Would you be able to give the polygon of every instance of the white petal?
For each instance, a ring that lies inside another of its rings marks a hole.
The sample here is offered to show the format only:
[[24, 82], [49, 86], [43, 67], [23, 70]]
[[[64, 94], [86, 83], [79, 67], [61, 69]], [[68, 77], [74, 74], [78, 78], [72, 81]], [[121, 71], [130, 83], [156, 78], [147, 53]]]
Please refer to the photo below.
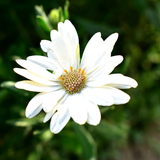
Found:
[[60, 124], [63, 123], [63, 122], [65, 118], [69, 113], [68, 111], [68, 107], [64, 105], [60, 105], [62, 106], [59, 106], [58, 110], [59, 114], [59, 122]]
[[111, 53], [115, 44], [116, 40], [117, 42], [118, 37], [118, 33], [113, 33], [115, 34], [111, 34], [104, 42], [106, 47], [105, 55], [108, 57], [112, 56], [111, 55]]
[[53, 130], [53, 133], [57, 134], [58, 133], [64, 128], [70, 119], [70, 116], [69, 111], [66, 115], [65, 113], [65, 117], [63, 118], [65, 118], [63, 122], [64, 123], [59, 124], [58, 128], [57, 126], [56, 129]]
[[32, 118], [36, 116], [42, 109], [42, 105], [38, 106], [40, 107], [36, 107], [38, 108], [33, 111], [35, 112], [31, 112], [33, 113], [27, 118]]
[[113, 97], [114, 101], [114, 104], [123, 104], [127, 103], [130, 99], [130, 96], [122, 91], [118, 89], [111, 87], [105, 87], [103, 88], [107, 91], [105, 92], [109, 92], [107, 93], [109, 94]]
[[72, 45], [71, 43], [73, 54], [74, 59], [73, 60], [74, 62], [73, 67], [76, 69], [80, 68], [79, 67], [80, 61], [80, 57], [79, 44], [79, 40], [77, 32], [75, 28], [69, 20], [67, 20], [66, 19], [65, 24], [70, 32], [70, 37], [71, 41]]
[[101, 66], [96, 70], [92, 73], [88, 75], [88, 81], [87, 85], [90, 86], [100, 86], [104, 84], [105, 84], [106, 78], [107, 80], [108, 74], [109, 74], [113, 71], [116, 66], [122, 62], [123, 58], [122, 56], [113, 56], [109, 58], [108, 58], [106, 62], [107, 63]]
[[65, 101], [68, 96], [68, 94], [66, 94], [62, 99], [58, 101], [56, 105], [50, 112], [46, 113], [46, 115], [43, 121], [45, 123], [46, 122], [52, 117], [56, 110], [60, 108], [60, 106], [62, 106], [63, 105]]
[[94, 50], [99, 43], [100, 42], [102, 41], [101, 34], [102, 33], [97, 32], [99, 33], [94, 34], [89, 41], [86, 46], [82, 57], [81, 64], [81, 68], [83, 69], [87, 66], [89, 61], [90, 61], [90, 58], [92, 58], [92, 53], [93, 55]]
[[38, 65], [50, 70], [55, 70], [56, 68], [55, 64], [54, 66], [54, 61], [53, 60], [48, 58], [49, 57], [41, 56], [33, 55], [35, 56], [29, 56], [27, 59], [27, 61], [30, 61]]
[[29, 56], [27, 59], [27, 61], [30, 61], [34, 63], [47, 69], [55, 72], [55, 70], [62, 70], [63, 72], [63, 67], [59, 64], [57, 59], [56, 59], [54, 54], [52, 50], [49, 50], [47, 53], [48, 57], [43, 56], [39, 56], [33, 55], [35, 56]]
[[30, 100], [30, 101], [27, 106], [25, 113], [26, 117], [31, 118], [35, 116], [36, 115], [41, 111], [42, 107], [41, 105], [46, 96], [46, 93], [40, 93], [38, 94]]
[[105, 65], [106, 64], [106, 60], [110, 57], [111, 57], [111, 53], [113, 49], [113, 47], [118, 37], [118, 35], [119, 34], [115, 33], [111, 35], [104, 41], [102, 40], [100, 44], [99, 42], [99, 46], [97, 43], [97, 47], [94, 50], [94, 52], [92, 52], [92, 57], [90, 59], [91, 62], [89, 64], [86, 68], [85, 71], [87, 74], [93, 71], [97, 68], [101, 66], [101, 65]]
[[16, 62], [23, 67], [33, 73], [38, 75], [42, 77], [45, 77], [45, 79], [52, 80], [56, 78], [56, 77], [44, 68], [30, 61], [19, 59], [17, 59]]
[[62, 89], [49, 93], [45, 100], [43, 101], [42, 106], [45, 112], [50, 112], [55, 106], [60, 99], [64, 96], [65, 92], [65, 90]]
[[102, 88], [95, 88], [85, 87], [81, 92], [85, 98], [86, 98], [90, 101], [96, 104], [104, 106], [109, 106], [113, 104], [114, 102], [114, 100], [110, 95], [106, 89]]
[[53, 85], [59, 85], [59, 83], [47, 80], [37, 75], [32, 73], [27, 70], [19, 68], [14, 68], [14, 71], [18, 74], [31, 80], [41, 84], [48, 85], [50, 86], [51, 85], [55, 86]]
[[55, 133], [55, 134], [60, 132], [68, 122], [70, 118], [70, 114], [69, 114], [67, 106], [61, 106], [61, 108], [59, 108], [59, 109], [53, 116], [51, 120], [50, 127], [51, 132]]
[[50, 57], [48, 58], [52, 60], [55, 67], [55, 68], [59, 69], [64, 70], [63, 66], [61, 65], [57, 57], [56, 53], [51, 50], [50, 50], [47, 52], [47, 56]]
[[48, 86], [41, 84], [38, 83], [33, 81], [23, 80], [24, 81], [20, 81], [16, 83], [15, 82], [15, 87], [20, 89], [24, 89], [29, 91], [38, 92], [49, 92], [57, 90], [61, 88], [61, 85], [52, 86]]
[[52, 133], [53, 131], [56, 126], [58, 122], [57, 123], [58, 116], [58, 112], [57, 112], [52, 116], [50, 124], [50, 129]]
[[54, 107], [50, 112], [46, 113], [46, 114], [43, 121], [44, 123], [48, 121], [53, 115], [55, 112], [57, 108], [58, 107]]
[[70, 69], [69, 58], [70, 58], [69, 55], [68, 49], [64, 40], [58, 31], [54, 30], [52, 30], [51, 33], [51, 38], [53, 45], [53, 50], [56, 55], [57, 58], [59, 62], [63, 67], [64, 69], [68, 70]]
[[63, 24], [62, 22], [58, 23], [58, 30], [61, 35], [63, 38], [65, 42], [69, 52], [70, 61], [70, 65], [74, 68], [72, 69], [77, 69], [78, 64], [77, 63], [75, 60], [76, 59], [75, 55], [76, 57], [76, 52], [77, 46], [79, 42], [78, 36], [75, 28], [69, 20], [66, 20]]
[[99, 109], [97, 105], [89, 101], [88, 100], [88, 104], [86, 104], [86, 105], [88, 112], [88, 118], [87, 122], [92, 125], [98, 125], [100, 122], [101, 118], [101, 114]]
[[125, 76], [124, 76], [121, 74], [111, 74], [110, 76], [109, 74], [106, 82], [106, 86], [109, 86], [121, 89], [127, 89], [132, 88], [130, 87], [136, 88], [138, 84], [135, 80], [129, 77]]
[[104, 42], [102, 38], [101, 37], [95, 46], [94, 47], [94, 51], [93, 49], [92, 54], [89, 59], [88, 59], [86, 64], [87, 64], [86, 68], [85, 69], [86, 74], [88, 74], [93, 71], [100, 66], [102, 62], [100, 60], [101, 58], [104, 62], [104, 59], [100, 57], [103, 57], [103, 54], [105, 50]]
[[53, 45], [51, 41], [46, 40], [42, 40], [40, 43], [40, 45], [42, 49], [44, 52], [48, 52], [49, 50], [53, 50]]
[[87, 119], [87, 111], [86, 104], [87, 100], [80, 94], [77, 93], [77, 94], [70, 95], [68, 98], [69, 100], [67, 103], [67, 104], [69, 107], [69, 111], [71, 116], [75, 122], [79, 124], [83, 124], [86, 123]]
[[[58, 77], [59, 78], [62, 74], [64, 72], [60, 69], [58, 69], [54, 70], [54, 74], [53, 72], [55, 78], [57, 78], [57, 81], [59, 81]], [[56, 80], [56, 79], [55, 79], [55, 80]]]

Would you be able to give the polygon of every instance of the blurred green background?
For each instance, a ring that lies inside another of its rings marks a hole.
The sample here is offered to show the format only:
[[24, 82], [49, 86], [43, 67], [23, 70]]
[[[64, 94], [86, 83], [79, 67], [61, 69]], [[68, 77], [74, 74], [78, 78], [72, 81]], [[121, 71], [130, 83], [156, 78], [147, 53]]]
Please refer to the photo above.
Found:
[[[92, 160], [96, 159], [101, 160], [160, 160], [160, 0], [106, 0], [96, 0], [92, 1], [82, 0], [77, 1], [70, 0], [69, 11], [69, 17], [76, 28], [79, 35], [81, 54], [90, 37], [95, 33], [101, 31], [103, 40], [112, 33], [119, 32], [119, 38], [111, 55], [124, 55], [124, 61], [114, 71], [136, 79], [139, 85], [136, 89], [125, 90], [131, 97], [130, 103], [123, 105], [108, 107], [100, 107], [102, 114], [102, 122], [96, 127], [87, 125], [81, 126], [77, 125], [71, 120], [63, 130], [57, 135], [52, 134], [49, 130], [49, 122], [45, 124], [41, 121], [45, 114], [43, 113], [32, 119], [28, 119], [24, 116], [26, 105], [35, 93], [18, 90], [13, 87], [14, 82], [24, 79], [13, 72], [13, 68], [18, 66], [14, 61], [17, 56], [25, 59], [28, 56], [36, 54], [43, 54], [39, 44], [42, 39], [50, 39], [48, 31], [41, 28], [37, 23], [35, 5], [42, 5], [47, 16], [53, 8], [65, 7], [65, 0], [26, 0], [22, 1], [18, 0], [0, 0], [0, 44], [1, 48], [0, 53], [0, 80], [1, 84], [0, 93], [0, 160], [53, 160]], [[6, 83], [3, 81], [11, 81]]]

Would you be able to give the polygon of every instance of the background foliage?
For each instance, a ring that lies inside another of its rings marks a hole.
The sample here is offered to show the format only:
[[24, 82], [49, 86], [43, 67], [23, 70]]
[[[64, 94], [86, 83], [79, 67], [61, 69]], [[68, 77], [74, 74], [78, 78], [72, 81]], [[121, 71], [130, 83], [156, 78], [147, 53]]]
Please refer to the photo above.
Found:
[[26, 91], [18, 90], [13, 87], [14, 82], [24, 79], [13, 72], [13, 68], [18, 66], [14, 61], [16, 57], [26, 58], [27, 56], [37, 54], [43, 54], [38, 43], [43, 39], [49, 39], [49, 32], [40, 28], [37, 23], [36, 14], [34, 6], [42, 4], [47, 16], [53, 8], [64, 7], [65, 0], [54, 0], [50, 1], [38, 0], [29, 0], [25, 1], [15, 0], [8, 0], [4, 1], [0, 1], [0, 9], [1, 13], [0, 24], [0, 43], [1, 47], [0, 56], [0, 79], [1, 83], [0, 94], [0, 160], [51, 160], [69, 160], [73, 159], [82, 160], [96, 159], [101, 160], [130, 160], [134, 159], [141, 160], [155, 160], [160, 158], [160, 139], [159, 135], [160, 127], [160, 88], [160, 14], [160, 0], [126, 0], [122, 1], [118, 0], [106, 1], [100, 0], [90, 1], [82, 0], [78, 1], [70, 0], [69, 13], [70, 19], [76, 28], [80, 38], [80, 43], [81, 55], [87, 42], [93, 34], [100, 31], [104, 39], [112, 33], [118, 32], [120, 36], [114, 48], [112, 55], [117, 55], [119, 54], [124, 56], [124, 60], [122, 64], [118, 66], [114, 72], [119, 72], [136, 79], [139, 85], [137, 89], [131, 89], [126, 91], [131, 97], [130, 103], [124, 105], [100, 108], [102, 112], [102, 120], [100, 124], [95, 127], [87, 125], [80, 126], [71, 121], [67, 125], [59, 134], [55, 135], [49, 131], [49, 122], [43, 125], [42, 121], [43, 113], [32, 119], [27, 119], [24, 114], [26, 105], [34, 94]]

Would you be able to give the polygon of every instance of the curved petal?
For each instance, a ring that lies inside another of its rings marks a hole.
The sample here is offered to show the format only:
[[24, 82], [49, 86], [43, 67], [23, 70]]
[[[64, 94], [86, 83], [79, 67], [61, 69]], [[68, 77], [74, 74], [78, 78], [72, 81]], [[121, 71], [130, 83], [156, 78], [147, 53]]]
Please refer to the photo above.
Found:
[[[85, 72], [88, 74], [95, 70], [98, 66], [99, 68], [99, 64], [100, 66], [102, 62], [100, 61], [101, 57], [101, 55], [102, 57], [105, 50], [104, 42], [102, 38], [101, 37], [94, 48], [93, 52], [92, 50], [92, 55], [90, 57], [87, 61], [86, 63], [87, 65], [85, 69]], [[102, 60], [104, 61], [103, 57]]]
[[59, 85], [59, 83], [57, 82], [47, 80], [37, 75], [32, 73], [27, 70], [19, 68], [14, 68], [14, 71], [18, 74], [29, 79], [38, 83], [51, 86], [51, 85], [55, 86], [53, 85]]
[[93, 54], [92, 52], [92, 57], [91, 57], [89, 65], [86, 67], [85, 72], [88, 74], [94, 71], [94, 70], [102, 65], [106, 64], [106, 60], [110, 57], [111, 57], [111, 53], [113, 49], [113, 47], [118, 37], [118, 33], [115, 33], [111, 35], [104, 41], [102, 40], [100, 44], [99, 42], [99, 46], [98, 44], [96, 48], [95, 47]]
[[79, 42], [79, 41], [76, 29], [75, 28], [69, 20], [67, 20], [63, 23], [62, 22], [58, 23], [58, 30], [61, 35], [63, 38], [65, 42], [69, 52], [70, 61], [70, 65], [74, 68], [72, 69], [79, 69], [77, 68], [79, 64], [77, 64], [76, 57], [76, 52], [77, 46]]
[[88, 82], [87, 85], [92, 86], [100, 86], [104, 84], [105, 84], [106, 79], [110, 73], [114, 70], [114, 68], [118, 65], [123, 61], [123, 57], [119, 55], [117, 56], [113, 56], [107, 59], [106, 63], [105, 64], [100, 66], [100, 67], [90, 74], [89, 74], [87, 78], [88, 78]]
[[50, 112], [55, 106], [60, 99], [64, 96], [65, 92], [65, 90], [61, 89], [59, 90], [57, 90], [53, 92], [49, 93], [45, 100], [43, 101], [42, 106], [44, 111], [46, 112]]
[[58, 122], [57, 123], [58, 116], [58, 112], [57, 112], [52, 116], [50, 124], [50, 128], [51, 132], [53, 132], [55, 127], [56, 126]]
[[31, 118], [35, 116], [41, 111], [42, 107], [41, 105], [46, 96], [46, 93], [40, 93], [38, 94], [34, 97], [31, 99], [26, 108], [26, 109], [25, 113], [26, 117]]
[[81, 124], [82, 124], [86, 123], [87, 119], [87, 113], [86, 102], [87, 100], [80, 94], [77, 93], [69, 96], [68, 97], [67, 102], [66, 102], [69, 107], [69, 111], [70, 115], [76, 123]]
[[104, 42], [104, 44], [106, 47], [105, 53], [104, 54], [108, 57], [112, 56], [111, 55], [111, 53], [116, 42], [118, 38], [118, 33], [114, 33], [112, 34], [108, 37], [107, 38]]
[[121, 89], [128, 89], [132, 87], [135, 88], [138, 86], [138, 83], [133, 79], [129, 77], [125, 76], [124, 76], [121, 74], [110, 74], [112, 75], [108, 75], [106, 83], [106, 86], [109, 86]]
[[40, 114], [40, 112], [42, 109], [42, 105], [38, 106], [34, 111], [35, 112], [31, 112], [33, 113], [27, 118], [31, 118], [35, 117], [39, 112]]
[[19, 59], [17, 59], [16, 62], [21, 66], [33, 73], [38, 75], [42, 77], [45, 77], [45, 79], [52, 80], [53, 80], [57, 77], [54, 76], [54, 74], [52, 74], [44, 68], [30, 61]]
[[108, 91], [108, 95], [109, 94], [113, 97], [114, 101], [114, 104], [123, 104], [127, 103], [130, 99], [130, 96], [122, 91], [118, 89], [111, 87], [110, 87], [106, 86], [108, 87], [103, 87], [106, 91], [107, 93]]
[[51, 38], [53, 45], [53, 51], [55, 54], [59, 62], [63, 67], [64, 69], [68, 70], [70, 69], [69, 58], [70, 58], [69, 56], [69, 52], [65, 42], [63, 38], [58, 31], [54, 30], [52, 30], [51, 33]]
[[50, 70], [55, 70], [56, 68], [55, 64], [54, 66], [54, 61], [53, 60], [49, 58], [44, 56], [39, 56], [35, 55], [33, 56], [29, 56], [27, 59], [27, 61], [30, 61], [38, 65]]
[[114, 102], [114, 100], [110, 95], [106, 89], [102, 88], [95, 88], [88, 87], [84, 88], [81, 92], [85, 98], [86, 98], [90, 101], [96, 104], [104, 106], [109, 106], [113, 104]]
[[55, 68], [60, 69], [63, 71], [64, 69], [62, 65], [60, 63], [57, 57], [56, 58], [56, 54], [51, 50], [50, 49], [47, 53], [47, 56], [50, 57], [48, 58], [52, 60], [55, 67]]
[[56, 109], [57, 111], [59, 107], [63, 105], [65, 101], [68, 96], [68, 94], [67, 94], [62, 98], [60, 98], [62, 99], [58, 101], [56, 105], [50, 112], [46, 113], [46, 115], [43, 121], [44, 123], [48, 121], [53, 115], [56, 111]]
[[68, 122], [70, 118], [70, 116], [67, 106], [65, 106], [61, 105], [63, 106], [59, 107], [58, 111], [54, 114], [51, 120], [50, 127], [51, 132], [55, 133], [56, 134], [60, 132]]
[[44, 123], [48, 121], [53, 115], [56, 111], [57, 109], [57, 107], [54, 107], [50, 112], [46, 113], [46, 114], [43, 121]]
[[87, 44], [83, 53], [82, 59], [81, 62], [81, 66], [79, 66], [83, 69], [86, 68], [86, 67], [90, 61], [91, 58], [95, 51], [94, 49], [95, 49], [100, 42], [102, 42], [101, 33], [99, 32], [95, 34], [91, 37], [91, 38]]
[[42, 40], [40, 43], [41, 48], [44, 52], [48, 52], [49, 50], [53, 50], [53, 45], [51, 41], [46, 40]]
[[88, 112], [88, 118], [87, 122], [91, 125], [98, 125], [100, 122], [101, 118], [101, 114], [99, 109], [97, 105], [89, 101], [88, 102], [90, 103], [86, 104], [86, 105]]
[[51, 86], [47, 86], [36, 82], [27, 80], [22, 80], [24, 81], [20, 81], [16, 83], [15, 82], [15, 87], [19, 89], [22, 89], [35, 92], [50, 92], [55, 91], [59, 89], [61, 89], [61, 85]]

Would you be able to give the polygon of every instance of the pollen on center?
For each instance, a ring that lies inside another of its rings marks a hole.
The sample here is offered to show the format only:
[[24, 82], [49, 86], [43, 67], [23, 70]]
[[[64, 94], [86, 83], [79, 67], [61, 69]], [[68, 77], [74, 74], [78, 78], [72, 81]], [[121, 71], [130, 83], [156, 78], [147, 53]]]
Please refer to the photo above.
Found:
[[86, 78], [85, 72], [83, 69], [82, 72], [80, 67], [78, 70], [73, 70], [73, 68], [71, 65], [70, 70], [71, 71], [64, 70], [65, 73], [60, 77], [60, 82], [63, 88], [70, 94], [72, 94], [80, 92], [84, 87], [87, 79]]

